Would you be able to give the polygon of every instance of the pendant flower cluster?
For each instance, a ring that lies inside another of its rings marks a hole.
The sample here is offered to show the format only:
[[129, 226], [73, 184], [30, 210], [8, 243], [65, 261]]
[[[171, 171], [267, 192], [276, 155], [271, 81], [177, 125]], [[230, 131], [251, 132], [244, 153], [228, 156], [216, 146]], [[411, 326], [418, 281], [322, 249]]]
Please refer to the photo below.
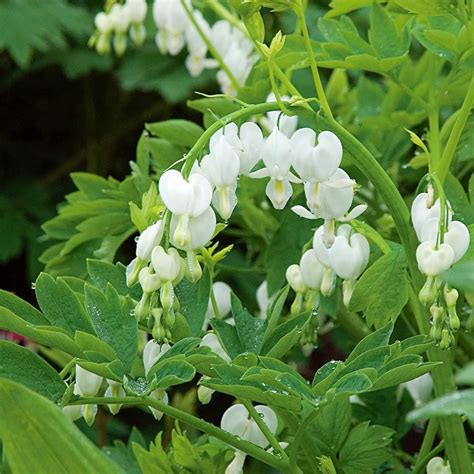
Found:
[[432, 320], [431, 336], [444, 348], [450, 347], [454, 341], [454, 333], [460, 328], [460, 321], [456, 311], [456, 304], [458, 297], [458, 292], [442, 282], [440, 275], [461, 259], [465, 254], [469, 246], [470, 238], [468, 229], [462, 222], [453, 220], [450, 203], [446, 200], [443, 207], [440, 198], [434, 199], [434, 189], [430, 183], [426, 192], [417, 195], [412, 205], [411, 212], [412, 222], [417, 236], [420, 243], [417, 249], [416, 254], [419, 269], [427, 278], [425, 284], [421, 290], [419, 296], [421, 302], [426, 305], [430, 305]]
[[143, 23], [145, 19], [147, 11], [147, 4], [146, 0], [128, 0], [123, 4], [115, 3], [108, 12], [101, 12], [96, 15], [95, 20], [96, 31], [92, 36], [89, 42], [89, 46], [94, 46], [99, 54], [106, 54], [110, 52], [112, 42], [115, 53], [120, 56], [125, 53], [127, 46], [127, 32], [129, 32], [131, 38], [134, 43], [138, 45], [142, 45], [146, 37], [146, 31]]

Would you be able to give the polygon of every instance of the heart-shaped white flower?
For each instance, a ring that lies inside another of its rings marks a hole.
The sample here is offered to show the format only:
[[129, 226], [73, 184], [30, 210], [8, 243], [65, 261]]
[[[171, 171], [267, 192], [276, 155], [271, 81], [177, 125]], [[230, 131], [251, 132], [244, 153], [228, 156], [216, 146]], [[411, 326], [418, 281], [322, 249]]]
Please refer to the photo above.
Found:
[[442, 244], [436, 249], [436, 245], [430, 242], [423, 242], [417, 247], [416, 256], [419, 268], [422, 273], [428, 276], [437, 276], [450, 268], [454, 260], [454, 252], [449, 244]]

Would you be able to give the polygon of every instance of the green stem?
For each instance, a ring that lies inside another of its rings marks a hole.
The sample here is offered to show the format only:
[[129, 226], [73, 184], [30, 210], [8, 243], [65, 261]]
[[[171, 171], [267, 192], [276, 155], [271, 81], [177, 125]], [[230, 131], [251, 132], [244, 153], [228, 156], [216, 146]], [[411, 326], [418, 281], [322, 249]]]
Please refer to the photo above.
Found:
[[188, 17], [197, 31], [202, 40], [206, 44], [207, 48], [211, 54], [217, 61], [220, 67], [226, 74], [229, 78], [233, 86], [236, 91], [242, 86], [237, 80], [223, 60], [198, 23], [194, 17], [192, 12], [187, 4], [185, 0], [181, 0], [181, 3]]
[[415, 470], [421, 464], [422, 464], [425, 457], [429, 454], [438, 431], [439, 425], [439, 421], [436, 417], [429, 420], [427, 429], [424, 436], [422, 445], [417, 458], [417, 461], [415, 465]]
[[242, 440], [235, 436], [195, 416], [171, 406], [161, 401], [160, 401], [147, 396], [143, 397], [92, 397], [82, 398], [78, 400], [70, 401], [68, 405], [101, 404], [144, 405], [153, 408], [167, 415], [214, 437], [228, 444], [234, 448], [250, 455], [256, 459], [264, 463], [282, 471], [288, 471], [288, 463], [274, 455], [267, 452], [261, 448], [247, 441]]
[[205, 4], [211, 8], [217, 15], [226, 20], [235, 27], [242, 31], [246, 33], [246, 31], [244, 27], [239, 20], [222, 5], [218, 1], [214, 0], [205, 0]]
[[238, 400], [243, 404], [268, 441], [272, 448], [281, 454], [284, 460], [288, 462], [288, 457], [287, 455], [280, 445], [278, 441], [254, 407], [250, 401], [243, 399]]
[[441, 441], [434, 449], [427, 454], [424, 458], [419, 461], [421, 462], [417, 462], [413, 471], [412, 474], [421, 474], [429, 461], [443, 450], [445, 445], [444, 441]]
[[429, 164], [429, 171], [432, 172], [438, 165], [440, 159], [441, 153], [440, 131], [439, 126], [439, 109], [434, 104], [429, 114], [429, 125], [430, 129], [429, 136], [430, 151]]
[[472, 107], [474, 103], [474, 76], [471, 80], [466, 96], [460, 109], [447, 143], [436, 171], [442, 183], [446, 177], [455, 153], [458, 144], [470, 113]]
[[311, 45], [311, 41], [305, 18], [305, 13], [302, 5], [299, 5], [295, 10], [298, 17], [303, 35], [303, 39], [308, 55], [314, 83], [315, 87], [322, 110], [329, 119], [334, 119], [321, 81], [313, 49]]

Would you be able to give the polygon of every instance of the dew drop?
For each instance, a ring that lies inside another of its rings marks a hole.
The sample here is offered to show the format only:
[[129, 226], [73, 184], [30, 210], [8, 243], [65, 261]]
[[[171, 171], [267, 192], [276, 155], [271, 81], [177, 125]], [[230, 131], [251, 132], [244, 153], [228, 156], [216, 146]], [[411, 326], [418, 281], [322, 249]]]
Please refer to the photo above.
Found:
[[134, 238], [134, 242], [137, 243], [138, 243], [139, 239], [139, 236], [137, 236]]
[[264, 414], [263, 413], [259, 413], [259, 417], [263, 419], [264, 418]]
[[37, 283], [33, 282], [31, 284], [31, 289], [34, 290], [36, 289], [36, 284]]

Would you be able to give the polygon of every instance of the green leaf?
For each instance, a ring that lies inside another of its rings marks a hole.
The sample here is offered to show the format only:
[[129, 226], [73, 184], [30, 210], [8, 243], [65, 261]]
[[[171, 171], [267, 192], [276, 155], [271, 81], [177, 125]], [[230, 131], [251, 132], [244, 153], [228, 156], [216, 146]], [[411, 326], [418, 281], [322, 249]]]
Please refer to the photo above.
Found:
[[113, 264], [113, 263], [92, 259], [87, 259], [87, 265], [88, 273], [91, 279], [96, 286], [103, 291], [105, 291], [108, 283], [112, 284], [112, 285], [120, 296], [129, 296], [137, 300], [141, 299], [142, 292], [141, 287], [137, 284], [130, 288], [126, 283], [126, 267], [120, 263]]
[[155, 442], [150, 444], [150, 450], [148, 451], [138, 444], [133, 442], [133, 451], [140, 466], [143, 472], [149, 474], [175, 474], [168, 460], [167, 453], [162, 449], [161, 433], [159, 433], [156, 438]]
[[45, 273], [41, 273], [38, 278], [35, 285], [35, 293], [40, 307], [44, 314], [51, 324], [61, 327], [73, 335], [76, 330], [92, 333], [94, 332], [91, 322], [81, 303], [76, 295], [61, 278], [56, 279]]
[[395, 23], [387, 10], [375, 2], [372, 6], [371, 15], [371, 20], [369, 34], [370, 42], [376, 51], [379, 57], [383, 58], [398, 57], [406, 53], [408, 50], [404, 48]]
[[79, 357], [83, 356], [82, 352], [69, 335], [64, 329], [49, 326], [33, 325], [28, 321], [21, 318], [12, 312], [5, 308], [0, 308], [0, 328], [22, 335], [40, 344], [52, 347], [57, 348], [71, 355]]
[[13, 473], [33, 472], [39, 474], [50, 474], [56, 472], [80, 472], [86, 474], [94, 474], [98, 472], [114, 474], [123, 472], [111, 461], [72, 423], [64, 416], [60, 409], [47, 399], [23, 386], [7, 379], [0, 379], [0, 437], [2, 439], [4, 455]]
[[117, 355], [110, 345], [100, 339], [94, 335], [80, 331], [76, 331], [74, 339], [79, 348], [85, 353], [90, 352], [94, 352], [100, 354], [109, 362], [113, 361], [117, 359]]
[[205, 268], [201, 278], [197, 283], [192, 283], [184, 279], [175, 289], [177, 297], [180, 303], [180, 311], [186, 319], [191, 330], [191, 335], [196, 336], [200, 335], [203, 329], [204, 324], [208, 307], [211, 288], [211, 280], [209, 271]]
[[5, 308], [18, 315], [23, 319], [33, 324], [47, 325], [48, 321], [41, 312], [24, 300], [20, 298], [12, 293], [0, 289], [0, 306]]
[[262, 348], [261, 353], [269, 357], [280, 358], [288, 352], [299, 341], [302, 332], [310, 320], [312, 316], [311, 312], [307, 312], [286, 321], [278, 326], [269, 336], [265, 341]]
[[357, 282], [351, 299], [350, 306], [350, 311], [364, 311], [367, 324], [379, 328], [396, 319], [408, 300], [408, 282], [406, 272], [406, 258], [401, 246], [393, 250], [379, 259], [367, 270]]
[[380, 346], [387, 345], [393, 330], [393, 323], [390, 322], [383, 327], [375, 331], [367, 336], [359, 342], [350, 354], [346, 360], [346, 363], [348, 363], [364, 353], [369, 350]]
[[0, 340], [0, 378], [6, 378], [22, 384], [34, 391], [57, 403], [59, 403], [67, 387], [59, 375], [54, 368], [41, 358], [30, 350], [15, 343]]
[[392, 430], [382, 426], [370, 426], [367, 421], [358, 425], [351, 430], [339, 454], [342, 470], [346, 474], [372, 474], [378, 466], [390, 458], [390, 453], [387, 448], [394, 433]]
[[130, 304], [122, 305], [117, 292], [110, 283], [108, 284], [105, 293], [92, 286], [87, 284], [85, 287], [85, 305], [93, 323], [99, 338], [111, 346], [124, 366], [126, 371], [130, 371], [136, 356], [137, 348], [137, 322], [135, 318], [130, 315]]
[[157, 369], [155, 373], [155, 378], [157, 382], [156, 386], [163, 389], [167, 389], [172, 386], [188, 382], [194, 378], [196, 371], [192, 365], [185, 361], [169, 359], [162, 362], [161, 361], [156, 365]]
[[145, 124], [145, 128], [152, 134], [158, 137], [166, 139], [172, 144], [183, 145], [191, 148], [197, 140], [198, 140], [204, 131], [200, 126], [193, 122], [180, 119], [172, 119], [165, 121]]
[[410, 12], [418, 14], [425, 16], [434, 15], [442, 15], [448, 13], [450, 10], [451, 0], [394, 0], [398, 5]]
[[474, 261], [469, 261], [457, 264], [451, 269], [446, 272], [442, 275], [442, 279], [449, 284], [454, 287], [460, 290], [468, 292], [474, 292]]
[[467, 390], [462, 390], [454, 392], [432, 401], [426, 405], [410, 412], [407, 418], [409, 421], [413, 421], [435, 417], [454, 415], [462, 415], [467, 417], [471, 423], [474, 423], [474, 389]]
[[466, 384], [474, 387], [474, 362], [472, 362], [467, 365], [461, 369], [459, 371], [456, 376], [456, 382], [459, 384]]
[[235, 322], [235, 327], [242, 347], [244, 351], [252, 352], [256, 354], [260, 353], [267, 324], [267, 322], [252, 316], [242, 305], [239, 299], [232, 293], [231, 296], [232, 314]]
[[236, 357], [245, 351], [238, 336], [237, 331], [235, 327], [221, 320], [213, 318], [210, 323], [216, 334], [221, 344], [225, 351], [232, 359]]

